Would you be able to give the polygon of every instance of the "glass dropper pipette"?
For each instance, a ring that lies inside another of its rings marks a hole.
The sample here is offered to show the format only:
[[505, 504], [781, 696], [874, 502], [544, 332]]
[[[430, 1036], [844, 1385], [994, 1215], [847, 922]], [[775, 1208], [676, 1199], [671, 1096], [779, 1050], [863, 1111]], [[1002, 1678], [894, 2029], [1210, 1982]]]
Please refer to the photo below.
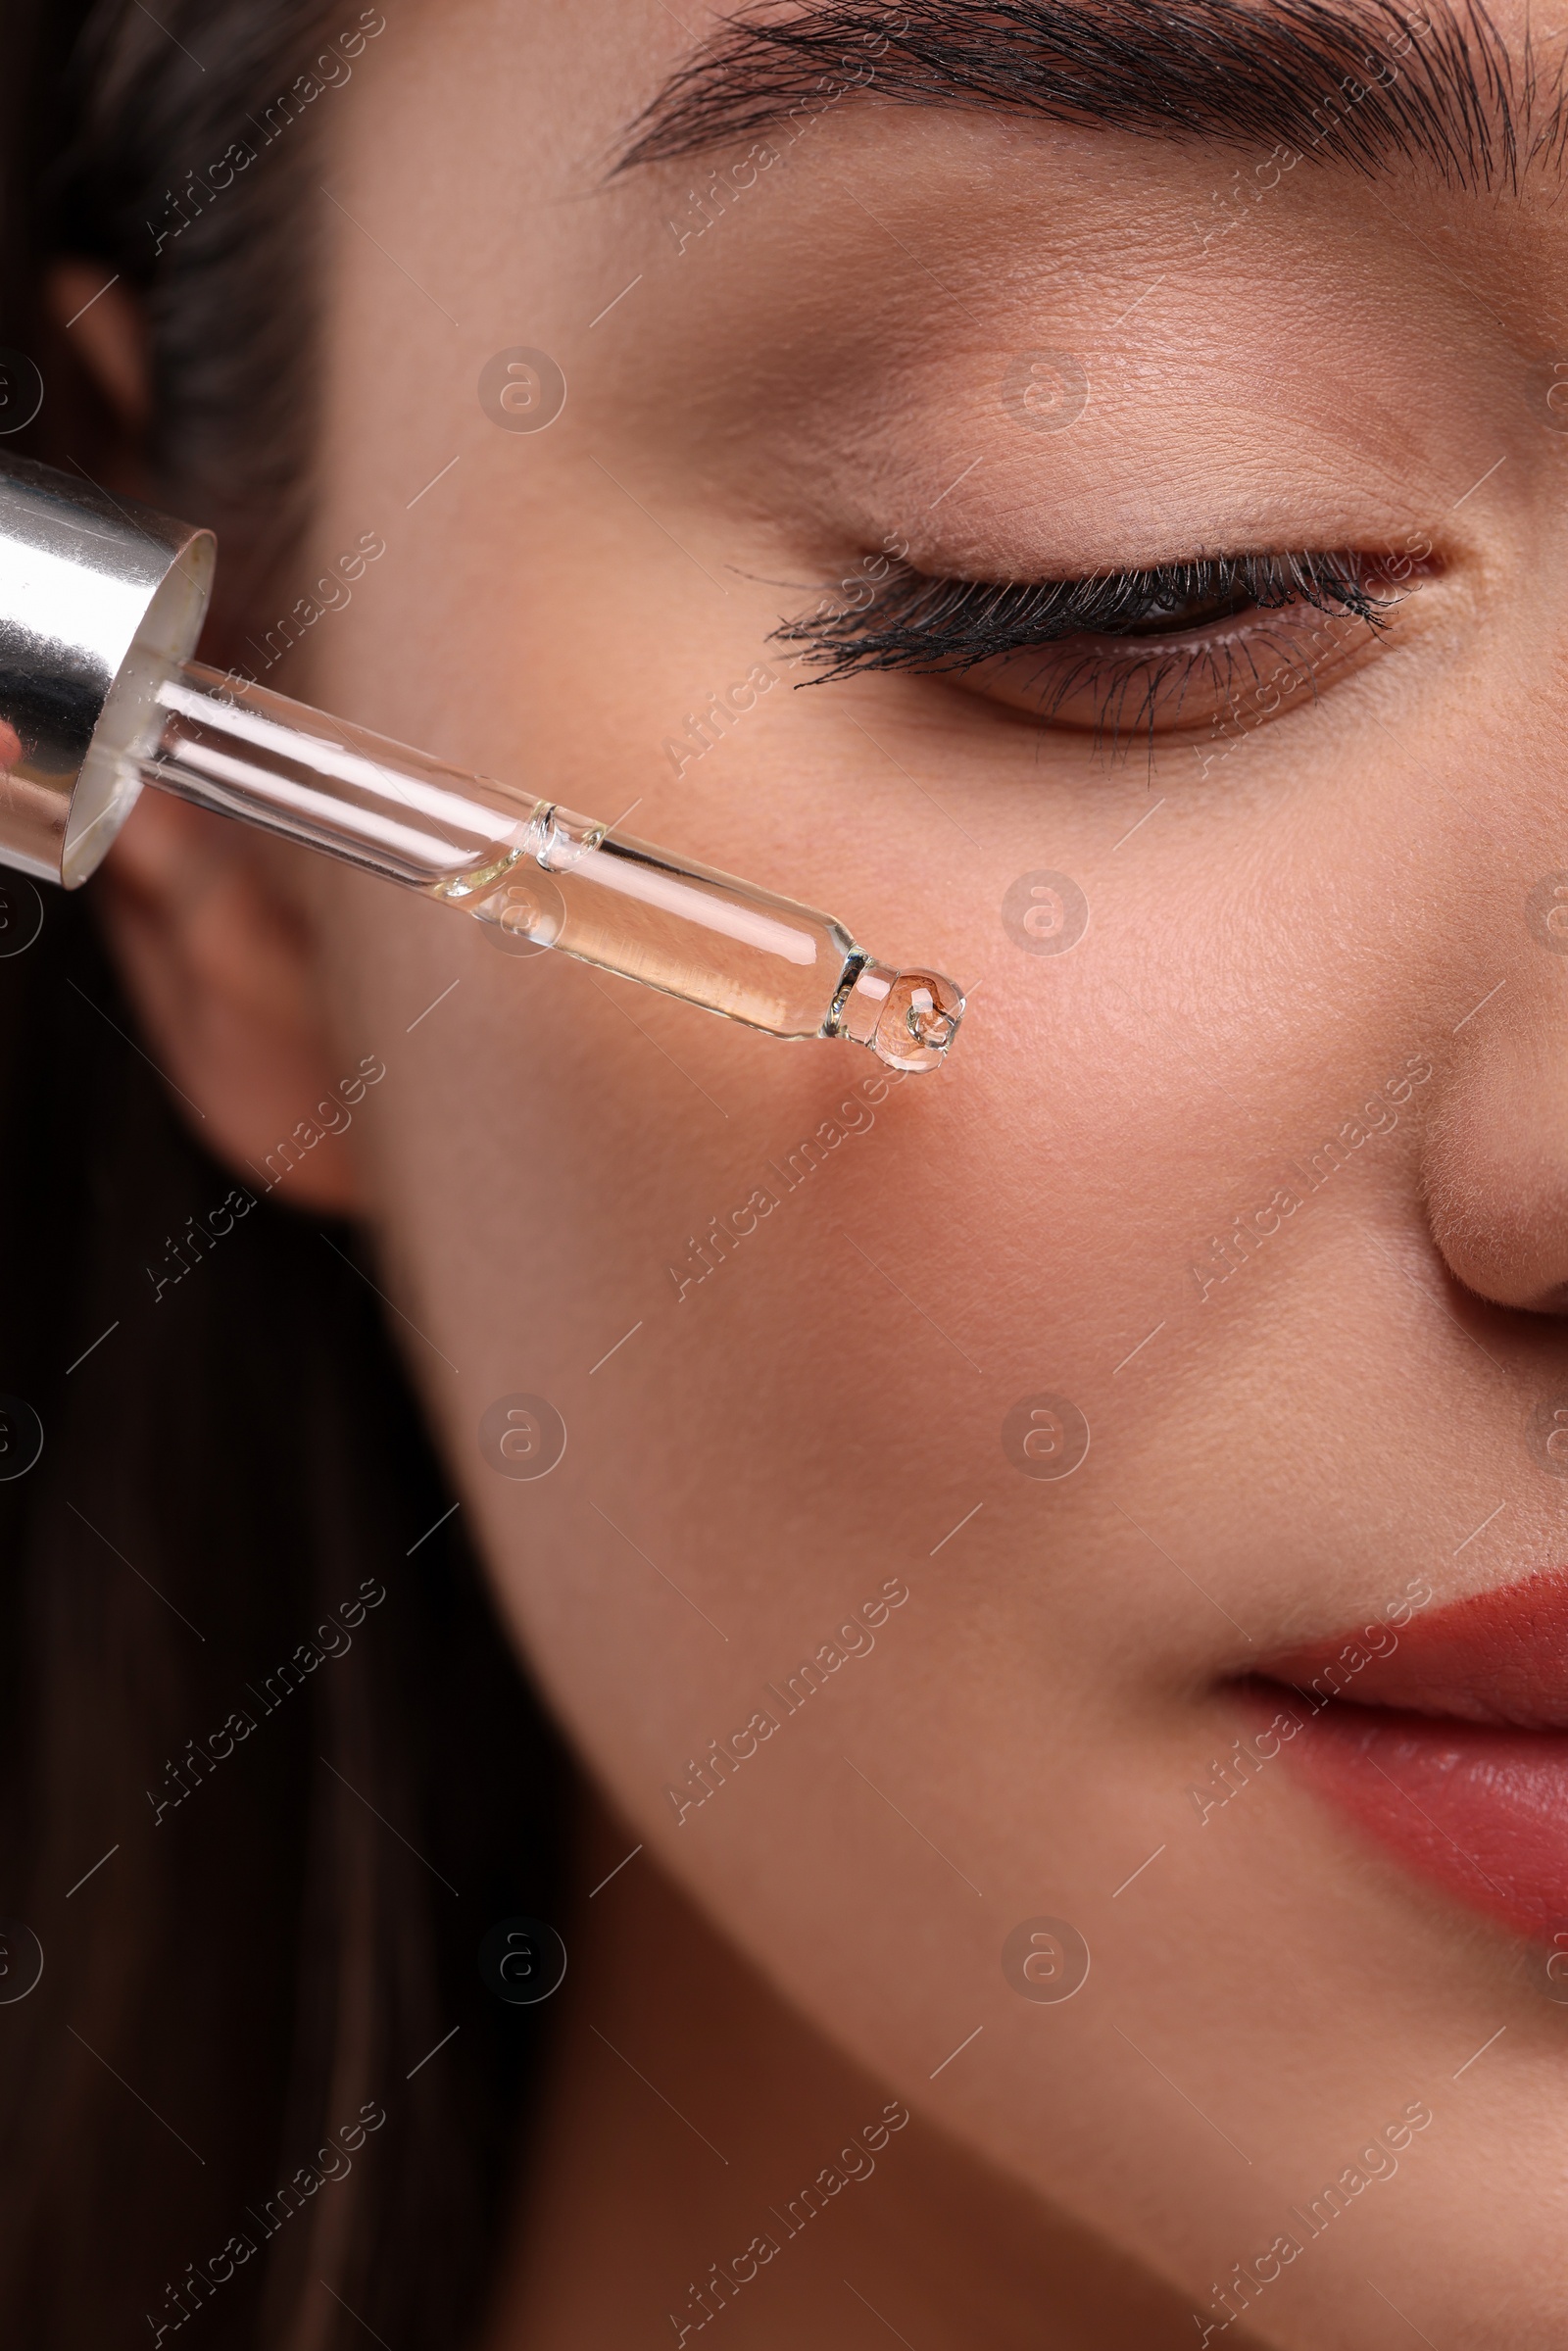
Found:
[[782, 1038], [844, 1037], [911, 1073], [939, 1066], [963, 1015], [962, 994], [941, 974], [883, 966], [834, 918], [714, 870], [679, 858], [508, 785], [447, 764], [190, 659], [209, 597], [216, 551], [212, 535], [26, 462], [0, 459], [0, 862], [74, 887], [96, 867], [144, 784], [269, 830], [466, 910], [522, 942], [553, 949]]
[[941, 975], [888, 969], [863, 953], [836, 919], [704, 866], [681, 860], [585, 817], [447, 764], [195, 662], [167, 673], [156, 689], [162, 731], [137, 761], [140, 780], [208, 808], [240, 817], [465, 909], [517, 939], [554, 949], [782, 1038], [842, 1037], [868, 1047], [885, 1062], [913, 1072], [938, 1066], [964, 1008], [958, 991]]

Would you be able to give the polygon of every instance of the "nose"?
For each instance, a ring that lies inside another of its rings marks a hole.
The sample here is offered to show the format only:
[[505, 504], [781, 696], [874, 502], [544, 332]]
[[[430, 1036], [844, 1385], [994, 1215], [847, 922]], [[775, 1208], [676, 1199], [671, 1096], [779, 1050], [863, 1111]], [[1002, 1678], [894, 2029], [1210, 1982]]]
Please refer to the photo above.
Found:
[[1428, 1214], [1435, 1240], [1451, 1272], [1472, 1292], [1499, 1305], [1543, 1313], [1568, 1313], [1568, 955], [1559, 970], [1518, 967], [1468, 1035], [1459, 1034], [1426, 1131], [1424, 1175]]

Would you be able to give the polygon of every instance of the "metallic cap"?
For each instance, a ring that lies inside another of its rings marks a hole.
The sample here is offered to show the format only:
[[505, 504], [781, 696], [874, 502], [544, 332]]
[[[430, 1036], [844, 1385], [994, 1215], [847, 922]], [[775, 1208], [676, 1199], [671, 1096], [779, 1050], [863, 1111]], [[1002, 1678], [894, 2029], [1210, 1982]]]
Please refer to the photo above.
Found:
[[100, 862], [140, 792], [134, 761], [155, 743], [163, 720], [155, 696], [164, 675], [193, 652], [211, 594], [217, 547], [213, 535], [36, 464], [0, 457], [0, 863], [74, 888]]

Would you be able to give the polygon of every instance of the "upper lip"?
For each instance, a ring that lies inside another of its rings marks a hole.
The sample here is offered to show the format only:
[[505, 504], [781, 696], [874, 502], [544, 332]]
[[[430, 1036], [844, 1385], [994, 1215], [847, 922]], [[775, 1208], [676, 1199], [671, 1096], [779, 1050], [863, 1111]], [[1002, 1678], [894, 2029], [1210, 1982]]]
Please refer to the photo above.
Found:
[[1470, 1722], [1537, 1731], [1568, 1731], [1568, 1569], [1552, 1567], [1438, 1608], [1418, 1610], [1400, 1627], [1381, 1614], [1339, 1634], [1279, 1653], [1261, 1667], [1262, 1674], [1315, 1696]]

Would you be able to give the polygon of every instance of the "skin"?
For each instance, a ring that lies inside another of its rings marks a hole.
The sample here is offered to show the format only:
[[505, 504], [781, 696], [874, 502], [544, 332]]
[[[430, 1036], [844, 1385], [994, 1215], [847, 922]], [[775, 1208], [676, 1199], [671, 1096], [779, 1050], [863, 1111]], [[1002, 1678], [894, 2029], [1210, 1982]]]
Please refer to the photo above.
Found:
[[[668, 228], [709, 161], [602, 181], [603, 161], [687, 39], [661, 6], [461, 4], [396, 11], [330, 119], [325, 406], [314, 538], [278, 609], [367, 529], [388, 553], [303, 646], [286, 685], [335, 710], [550, 795], [840, 914], [879, 955], [955, 972], [975, 1002], [947, 1072], [900, 1088], [701, 1285], [676, 1295], [689, 1236], [735, 1208], [875, 1067], [842, 1045], [783, 1046], [554, 957], [510, 958], [455, 913], [145, 800], [110, 860], [108, 917], [157, 1053], [242, 1174], [363, 1052], [388, 1063], [353, 1127], [290, 1178], [301, 1205], [353, 1206], [373, 1233], [400, 1338], [508, 1624], [596, 1788], [554, 2088], [487, 2351], [659, 2340], [689, 2288], [893, 2098], [914, 2121], [723, 2316], [731, 2344], [1104, 2345], [1196, 2341], [1191, 2314], [1413, 2100], [1432, 2123], [1256, 2302], [1252, 2339], [1320, 2351], [1387, 2345], [1390, 2307], [1446, 2348], [1560, 2344], [1568, 2288], [1538, 2251], [1564, 2224], [1563, 2014], [1527, 1988], [1516, 1944], [1407, 1879], [1278, 1765], [1205, 1821], [1191, 1798], [1248, 1723], [1224, 1685], [1256, 1658], [1359, 1623], [1421, 1576], [1448, 1599], [1560, 1561], [1563, 1491], [1526, 1448], [1529, 1412], [1561, 1382], [1568, 1271], [1568, 962], [1532, 937], [1525, 901], [1562, 861], [1567, 450], [1544, 404], [1563, 320], [1568, 223], [1549, 173], [1505, 198], [1304, 165], [1206, 254], [1194, 228], [1246, 155], [848, 101], [684, 253]], [[769, 634], [892, 535], [924, 570], [1020, 580], [1242, 548], [1433, 549], [1385, 636], [1326, 663], [1317, 694], [1213, 736], [1210, 711], [1122, 758], [1019, 710], [1017, 681], [871, 676], [798, 692]], [[665, 1789], [891, 1577], [909, 1599], [711, 1801], [679, 1819]], [[1413, 1062], [1432, 1075], [1221, 1284], [1208, 1246]], [[538, 1483], [496, 1476], [476, 1441], [484, 1407], [516, 1390], [547, 1395], [570, 1429], [565, 1459]], [[547, 432], [499, 431], [473, 396], [482, 364], [521, 340], [559, 360], [570, 397]], [[1043, 1914], [1071, 1921], [1094, 1953], [1089, 1983], [1063, 2005], [1020, 1998], [998, 1962], [1009, 1930]], [[1070, 1396], [1093, 1428], [1088, 1460], [1061, 1482], [1021, 1477], [1000, 1442], [1008, 1408], [1041, 1391]], [[1092, 919], [1071, 955], [1021, 953], [998, 911], [1013, 878], [1044, 866], [1076, 879]], [[1014, 355], [1080, 353], [1092, 397], [1067, 431], [1023, 430], [997, 395]], [[662, 748], [705, 699], [766, 661], [779, 682], [683, 773]], [[93, 331], [122, 367], [135, 326], [106, 303]]]

